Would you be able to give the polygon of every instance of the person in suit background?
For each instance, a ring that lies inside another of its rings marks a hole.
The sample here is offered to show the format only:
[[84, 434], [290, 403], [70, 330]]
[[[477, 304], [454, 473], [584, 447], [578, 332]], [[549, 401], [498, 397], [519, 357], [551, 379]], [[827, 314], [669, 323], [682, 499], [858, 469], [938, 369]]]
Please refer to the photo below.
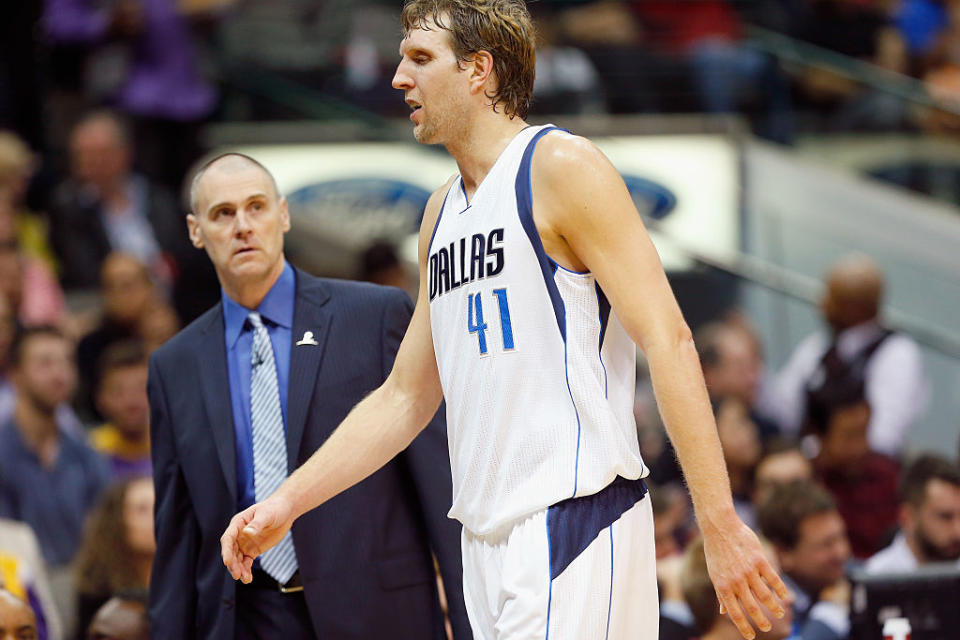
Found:
[[440, 416], [402, 455], [360, 484], [301, 519], [273, 557], [263, 557], [250, 584], [235, 583], [220, 560], [220, 536], [234, 512], [257, 502], [319, 447], [357, 401], [384, 382], [412, 314], [412, 304], [404, 293], [392, 288], [315, 278], [291, 267], [284, 258], [282, 238], [291, 225], [286, 203], [269, 172], [251, 157], [226, 153], [201, 166], [192, 183], [188, 227], [193, 246], [207, 250], [223, 290], [222, 301], [153, 353], [148, 368], [155, 492], [157, 552], [151, 579], [150, 625], [156, 638], [441, 638], [445, 632], [430, 550], [438, 558], [455, 638], [471, 638], [463, 602], [459, 527], [445, 515], [452, 501], [445, 428]]

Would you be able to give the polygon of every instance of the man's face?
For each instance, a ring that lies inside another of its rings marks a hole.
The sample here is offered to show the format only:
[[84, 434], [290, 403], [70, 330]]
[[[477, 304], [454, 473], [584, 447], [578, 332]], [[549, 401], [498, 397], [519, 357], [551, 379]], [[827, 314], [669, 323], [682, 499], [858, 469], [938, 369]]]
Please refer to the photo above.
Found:
[[125, 435], [134, 440], [147, 436], [149, 421], [149, 404], [146, 390], [148, 371], [146, 364], [113, 368], [105, 372], [97, 395], [98, 408], [104, 416], [108, 420]]
[[850, 548], [842, 518], [837, 511], [830, 511], [809, 516], [802, 521], [799, 528], [798, 542], [792, 550], [780, 550], [781, 565], [786, 573], [813, 595], [819, 594], [822, 589], [834, 584], [844, 576], [845, 565], [850, 556]]
[[59, 336], [45, 335], [34, 335], [24, 344], [19, 368], [14, 373], [13, 378], [19, 392], [43, 410], [51, 412], [60, 404], [69, 400], [73, 393], [76, 381], [76, 376], [72, 349], [67, 340]]
[[187, 217], [191, 240], [196, 247], [205, 249], [213, 264], [220, 280], [228, 288], [262, 280], [277, 269], [283, 258], [283, 236], [290, 228], [290, 220], [285, 199], [277, 196], [272, 180], [264, 171], [253, 165], [227, 158], [208, 169], [197, 186], [196, 211]]
[[38, 637], [35, 618], [34, 614], [27, 604], [21, 601], [8, 592], [1, 592], [0, 597], [0, 640], [34, 640]]
[[87, 636], [88, 640], [147, 640], [149, 636], [149, 631], [143, 606], [134, 602], [125, 601], [115, 598], [110, 600], [98, 611], [90, 625]]
[[129, 546], [136, 554], [153, 554], [156, 549], [153, 516], [155, 497], [153, 484], [151, 478], [143, 478], [135, 481], [130, 484], [124, 497], [123, 516]]
[[867, 433], [870, 417], [870, 409], [868, 404], [864, 402], [834, 410], [830, 415], [827, 431], [822, 440], [821, 458], [827, 468], [855, 472], [869, 453]]
[[762, 369], [762, 364], [755, 345], [743, 331], [726, 331], [718, 343], [719, 362], [704, 372], [711, 394], [715, 397], [733, 395], [749, 407], [753, 406]]
[[728, 469], [745, 469], [752, 468], [756, 463], [761, 453], [761, 445], [756, 426], [750, 419], [745, 405], [738, 399], [731, 396], [724, 400], [717, 412], [716, 420], [719, 437]]
[[153, 287], [144, 267], [132, 257], [115, 253], [106, 260], [101, 273], [101, 285], [104, 302], [104, 310], [107, 316], [120, 324], [131, 326], [138, 322], [144, 311], [152, 300], [154, 292]]
[[409, 117], [414, 123], [414, 135], [417, 141], [423, 144], [444, 144], [464, 128], [466, 111], [464, 107], [469, 91], [467, 65], [461, 68], [452, 48], [450, 33], [430, 22], [431, 29], [414, 29], [402, 40], [400, 48], [401, 59], [392, 82], [393, 88], [404, 91], [404, 99], [413, 111]]
[[942, 480], [935, 478], [927, 483], [923, 504], [918, 507], [907, 505], [905, 509], [907, 513], [905, 527], [908, 535], [913, 535], [928, 561], [956, 561], [960, 556], [960, 488]]
[[102, 188], [114, 184], [128, 174], [130, 167], [130, 154], [115, 124], [107, 118], [92, 120], [80, 125], [72, 134], [70, 142], [70, 158], [73, 175], [76, 180]]

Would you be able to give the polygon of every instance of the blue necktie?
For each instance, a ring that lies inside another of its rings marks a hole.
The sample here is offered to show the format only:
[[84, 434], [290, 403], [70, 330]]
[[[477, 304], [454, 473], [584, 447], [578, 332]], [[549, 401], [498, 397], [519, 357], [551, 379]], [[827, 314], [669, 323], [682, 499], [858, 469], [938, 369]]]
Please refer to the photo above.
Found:
[[[247, 317], [254, 330], [251, 354], [251, 412], [255, 499], [259, 503], [272, 495], [288, 475], [286, 444], [274, 354], [269, 335], [258, 312], [253, 311]], [[297, 570], [298, 566], [291, 534], [289, 531], [280, 542], [260, 557], [261, 566], [265, 572], [282, 584], [287, 583]]]

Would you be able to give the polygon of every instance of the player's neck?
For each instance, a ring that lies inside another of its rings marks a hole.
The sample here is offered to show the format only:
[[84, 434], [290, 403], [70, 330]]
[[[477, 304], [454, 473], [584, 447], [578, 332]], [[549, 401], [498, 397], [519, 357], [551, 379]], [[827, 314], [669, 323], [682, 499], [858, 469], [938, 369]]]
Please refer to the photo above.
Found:
[[526, 122], [519, 118], [510, 119], [505, 115], [500, 106], [500, 111], [495, 114], [491, 111], [477, 117], [460, 137], [446, 145], [448, 151], [457, 163], [467, 197], [471, 198], [504, 150], [519, 132], [527, 126]]

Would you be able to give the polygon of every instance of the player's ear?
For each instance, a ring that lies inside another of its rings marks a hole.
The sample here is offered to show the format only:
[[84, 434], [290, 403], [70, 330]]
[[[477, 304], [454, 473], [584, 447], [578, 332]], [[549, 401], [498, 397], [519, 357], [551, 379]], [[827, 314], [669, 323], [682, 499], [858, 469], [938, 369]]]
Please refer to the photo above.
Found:
[[287, 200], [284, 196], [281, 196], [279, 200], [279, 206], [281, 218], [281, 223], [282, 231], [285, 233], [290, 230], [291, 226]]
[[475, 54], [468, 62], [468, 72], [472, 90], [477, 91], [481, 91], [493, 76], [494, 67], [492, 54], [484, 49]]

